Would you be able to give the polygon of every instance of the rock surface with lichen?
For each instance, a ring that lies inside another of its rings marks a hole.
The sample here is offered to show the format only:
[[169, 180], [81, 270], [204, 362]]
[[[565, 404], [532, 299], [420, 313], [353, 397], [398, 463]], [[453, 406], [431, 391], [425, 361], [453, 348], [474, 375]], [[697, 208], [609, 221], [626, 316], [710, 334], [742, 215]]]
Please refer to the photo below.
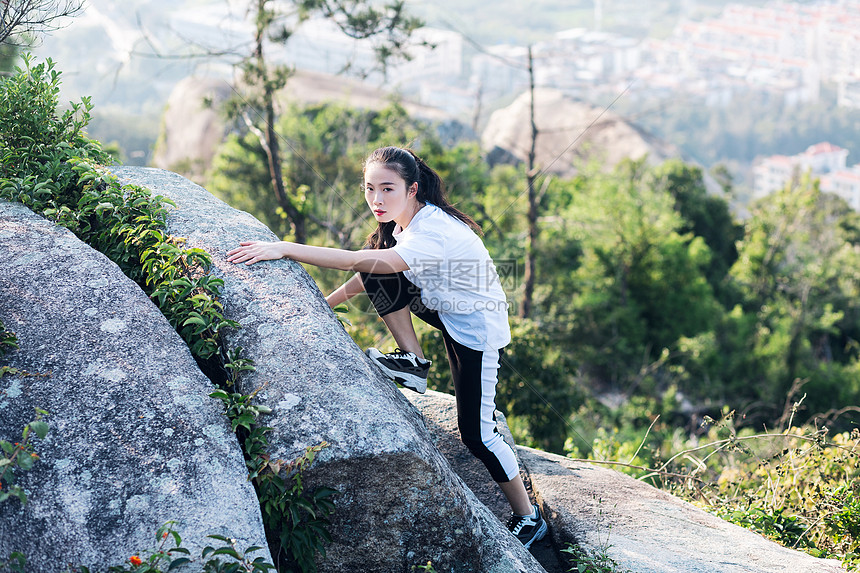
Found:
[[[26, 554], [27, 570], [48, 573], [82, 565], [99, 572], [124, 562], [141, 551], [155, 547], [155, 532], [164, 523], [174, 520], [187, 548], [198, 556], [210, 533], [235, 537], [241, 550], [251, 545], [266, 546], [258, 501], [247, 476], [242, 452], [219, 403], [207, 396], [213, 389], [177, 333], [139, 287], [111, 261], [59, 227], [19, 205], [0, 201], [0, 320], [17, 336], [19, 348], [8, 353], [1, 363], [26, 373], [0, 377], [0, 440], [19, 441], [23, 427], [33, 419], [36, 407], [47, 411], [50, 430], [44, 440], [32, 439], [39, 459], [31, 471], [18, 471], [15, 480], [29, 494], [26, 506], [13, 497], [0, 504], [0, 562], [15, 550]], [[256, 554], [271, 560], [268, 550]]]

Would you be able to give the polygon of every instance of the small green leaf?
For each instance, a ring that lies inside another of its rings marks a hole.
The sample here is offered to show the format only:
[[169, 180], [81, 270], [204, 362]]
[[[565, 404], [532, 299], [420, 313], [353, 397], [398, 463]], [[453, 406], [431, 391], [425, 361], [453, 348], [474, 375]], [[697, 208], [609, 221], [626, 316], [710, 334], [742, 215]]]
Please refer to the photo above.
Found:
[[189, 550], [183, 547], [175, 547], [168, 550], [168, 553], [173, 554], [173, 553], [190, 554]]
[[191, 562], [191, 559], [184, 557], [178, 557], [180, 558], [173, 559], [168, 567], [168, 571], [171, 571], [181, 566]]
[[226, 401], [229, 400], [229, 396], [225, 391], [221, 390], [216, 390], [209, 394], [209, 397], [215, 398]]
[[17, 464], [20, 468], [24, 470], [28, 470], [32, 469], [33, 465], [34, 465], [35, 459], [29, 455], [20, 455], [17, 459]]
[[36, 434], [40, 439], [44, 439], [47, 434], [49, 430], [48, 424], [42, 421], [37, 420], [29, 423], [31, 428]]
[[236, 550], [230, 547], [222, 547], [213, 552], [212, 556], [219, 555], [228, 555], [238, 560], [242, 560], [240, 556]]

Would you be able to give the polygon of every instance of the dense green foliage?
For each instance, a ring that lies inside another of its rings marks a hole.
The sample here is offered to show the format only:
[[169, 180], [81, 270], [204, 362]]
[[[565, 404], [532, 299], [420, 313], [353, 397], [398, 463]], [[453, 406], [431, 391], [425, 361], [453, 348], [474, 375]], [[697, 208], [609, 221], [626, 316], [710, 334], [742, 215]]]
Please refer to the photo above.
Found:
[[334, 496], [340, 492], [323, 486], [308, 491], [303, 485], [304, 473], [312, 463], [318, 452], [328, 446], [326, 442], [310, 447], [294, 461], [272, 460], [268, 454], [268, 433], [273, 429], [259, 424], [259, 417], [273, 411], [252, 401], [256, 393], [249, 395], [217, 389], [210, 396], [223, 402], [226, 414], [244, 450], [250, 478], [260, 498], [263, 521], [272, 547], [279, 549], [272, 553], [279, 571], [299, 571], [310, 573], [316, 571], [315, 558], [317, 554], [325, 555], [325, 545], [332, 540], [327, 528], [329, 524], [328, 518], [334, 511]]
[[[16, 471], [29, 471], [40, 458], [34, 449], [32, 437], [36, 436], [41, 440], [45, 438], [49, 430], [49, 426], [43, 419], [48, 413], [42, 409], [37, 409], [33, 420], [25, 425], [22, 430], [19, 442], [11, 442], [0, 439], [0, 503], [15, 497], [22, 505], [27, 503], [28, 496], [26, 491], [15, 483], [15, 477]], [[19, 373], [5, 368], [0, 368], [0, 378], [7, 374], [15, 374]], [[4, 395], [0, 391], [0, 396]]]
[[68, 228], [84, 241], [110, 258], [154, 300], [170, 322], [185, 339], [198, 361], [205, 363], [225, 352], [218, 333], [224, 328], [239, 326], [224, 318], [217, 297], [222, 281], [207, 274], [210, 256], [201, 250], [182, 248], [181, 241], [165, 234], [166, 207], [169, 201], [137, 186], [123, 186], [101, 166], [111, 161], [98, 142], [88, 139], [84, 131], [93, 105], [86, 97], [61, 114], [57, 113], [60, 75], [50, 60], [33, 66], [29, 56], [24, 58], [24, 68], [3, 83], [0, 92], [0, 197], [21, 202], [36, 212]]
[[[319, 235], [342, 246], [359, 245], [367, 231], [363, 223], [369, 219], [367, 211], [360, 202], [364, 200], [360, 184], [362, 163], [367, 152], [387, 141], [408, 141], [417, 137], [418, 133], [401, 107], [394, 105], [380, 112], [364, 112], [334, 104], [315, 106], [301, 111], [294, 109], [279, 120], [278, 129], [291, 153], [285, 153], [283, 167], [285, 184], [292, 189], [299, 208], [317, 227]], [[235, 207], [251, 212], [280, 236], [285, 237], [290, 234], [290, 226], [271, 189], [268, 167], [258, 138], [250, 134], [229, 136], [216, 157], [206, 187]]]
[[0, 319], [0, 357], [4, 356], [8, 352], [13, 349], [18, 349], [18, 344], [17, 337], [14, 332], [8, 331], [2, 321]]
[[[156, 530], [154, 547], [145, 549], [130, 557], [121, 565], [115, 565], [108, 568], [106, 573], [160, 573], [192, 567], [203, 573], [265, 573], [275, 569], [273, 565], [266, 562], [263, 557], [254, 558], [251, 554], [263, 549], [257, 546], [248, 547], [244, 552], [238, 549], [236, 540], [220, 535], [208, 535], [209, 542], [219, 547], [208, 544], [202, 549], [200, 558], [193, 557], [188, 549], [183, 546], [183, 541], [175, 522], [167, 522]], [[69, 568], [69, 573], [97, 573], [84, 566]]]

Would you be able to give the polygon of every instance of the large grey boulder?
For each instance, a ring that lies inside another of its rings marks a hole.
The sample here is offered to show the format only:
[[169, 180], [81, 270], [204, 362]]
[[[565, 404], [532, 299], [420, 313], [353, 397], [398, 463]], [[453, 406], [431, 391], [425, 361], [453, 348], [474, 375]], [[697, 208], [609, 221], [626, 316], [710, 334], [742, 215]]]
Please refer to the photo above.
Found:
[[[25, 507], [14, 498], [0, 504], [0, 559], [17, 550], [26, 554], [29, 572], [67, 571], [67, 565], [85, 565], [98, 572], [122, 563], [140, 551], [154, 546], [156, 528], [173, 519], [187, 546], [198, 558], [211, 533], [236, 537], [239, 547], [266, 546], [257, 497], [248, 480], [241, 450], [218, 401], [207, 397], [213, 386], [201, 373], [183, 341], [137, 285], [122, 274], [116, 265], [72, 235], [19, 205], [0, 201], [0, 318], [19, 340], [20, 349], [7, 355], [3, 363], [30, 373], [0, 378], [0, 438], [18, 442], [23, 426], [33, 419], [35, 407], [49, 411], [50, 432], [44, 440], [33, 440], [40, 459], [30, 472], [20, 472], [16, 481], [30, 494]], [[267, 549], [259, 554], [272, 561]]]
[[639, 573], [836, 573], [842, 570], [836, 561], [818, 559], [804, 553], [783, 547], [752, 532], [725, 521], [671, 495], [614, 470], [527, 448], [519, 447], [519, 452], [534, 487], [547, 512], [554, 541], [560, 548], [574, 543], [591, 555], [607, 556], [618, 565], [618, 570]]
[[320, 571], [401, 572], [431, 560], [438, 571], [540, 571], [540, 567], [520, 545], [495, 553], [486, 550], [486, 540], [499, 530], [488, 525], [487, 512], [475, 499], [436, 448], [418, 412], [363, 354], [333, 315], [318, 288], [299, 264], [288, 260], [269, 261], [250, 266], [228, 264], [225, 254], [242, 240], [278, 240], [262, 223], [214, 198], [208, 191], [173, 173], [154, 169], [122, 167], [112, 169], [121, 181], [141, 185], [176, 202], [178, 208], [170, 210], [168, 225], [170, 234], [186, 238], [188, 247], [202, 248], [213, 257], [213, 274], [225, 280], [222, 295], [226, 317], [239, 321], [243, 328], [226, 336], [230, 347], [242, 346], [258, 368], [238, 382], [243, 393], [260, 389], [258, 399], [275, 410], [263, 423], [274, 428], [270, 436], [273, 457], [289, 460], [322, 441], [328, 443], [308, 472], [307, 486], [325, 485], [340, 490], [331, 529], [334, 540], [318, 564]]

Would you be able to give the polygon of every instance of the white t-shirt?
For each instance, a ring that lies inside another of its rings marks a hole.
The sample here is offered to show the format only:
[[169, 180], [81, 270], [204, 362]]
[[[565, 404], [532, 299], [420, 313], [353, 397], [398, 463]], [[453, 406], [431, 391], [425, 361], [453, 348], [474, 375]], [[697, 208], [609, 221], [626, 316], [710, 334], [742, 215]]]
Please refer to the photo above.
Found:
[[427, 308], [437, 311], [442, 322], [455, 341], [475, 350], [497, 350], [509, 344], [511, 339], [506, 296], [500, 282], [496, 267], [482, 241], [466, 224], [432, 204], [426, 204], [400, 233], [394, 235], [397, 244], [391, 248], [407, 263], [409, 269], [403, 272], [406, 278], [421, 289], [421, 300]]

